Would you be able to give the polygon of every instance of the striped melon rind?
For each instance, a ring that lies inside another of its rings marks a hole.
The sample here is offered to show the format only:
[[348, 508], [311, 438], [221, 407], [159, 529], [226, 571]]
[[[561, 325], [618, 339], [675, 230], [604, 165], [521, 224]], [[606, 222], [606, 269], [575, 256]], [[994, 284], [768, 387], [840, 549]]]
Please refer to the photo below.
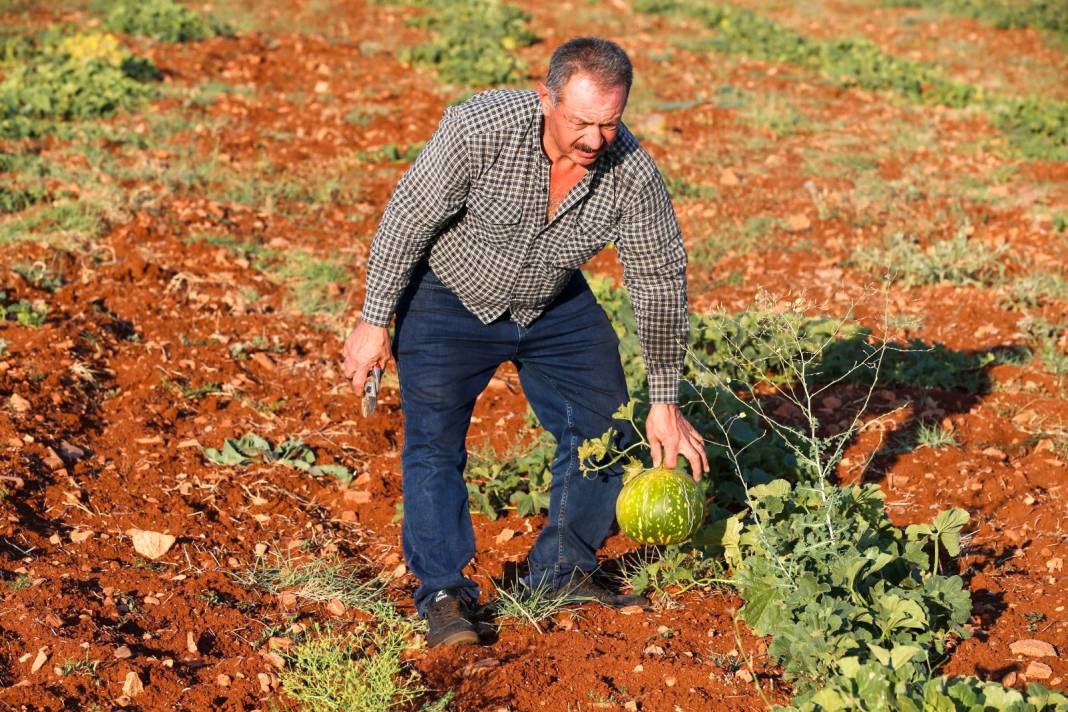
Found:
[[682, 472], [663, 468], [653, 468], [628, 478], [616, 502], [616, 517], [623, 532], [633, 540], [643, 543], [666, 545], [680, 543], [689, 539], [702, 524], [704, 513], [704, 498], [700, 489], [691, 477]]

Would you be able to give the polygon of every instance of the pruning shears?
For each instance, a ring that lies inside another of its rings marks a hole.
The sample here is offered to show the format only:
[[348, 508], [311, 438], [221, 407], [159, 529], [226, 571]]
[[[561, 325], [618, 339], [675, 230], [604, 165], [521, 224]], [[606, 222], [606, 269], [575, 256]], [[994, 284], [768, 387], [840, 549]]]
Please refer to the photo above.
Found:
[[376, 364], [371, 371], [371, 376], [365, 381], [364, 388], [364, 394], [361, 401], [361, 413], [364, 418], [374, 413], [377, 402], [383, 368]]

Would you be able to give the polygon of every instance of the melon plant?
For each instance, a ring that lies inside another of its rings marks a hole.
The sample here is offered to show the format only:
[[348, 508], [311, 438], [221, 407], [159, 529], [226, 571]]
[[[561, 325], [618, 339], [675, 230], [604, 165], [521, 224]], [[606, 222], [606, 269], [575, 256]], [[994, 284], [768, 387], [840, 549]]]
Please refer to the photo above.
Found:
[[701, 525], [704, 517], [704, 495], [695, 481], [682, 471], [658, 467], [646, 469], [638, 462], [626, 467], [623, 488], [616, 502], [616, 517], [622, 531], [633, 540], [643, 543], [664, 545], [680, 543], [689, 540]]

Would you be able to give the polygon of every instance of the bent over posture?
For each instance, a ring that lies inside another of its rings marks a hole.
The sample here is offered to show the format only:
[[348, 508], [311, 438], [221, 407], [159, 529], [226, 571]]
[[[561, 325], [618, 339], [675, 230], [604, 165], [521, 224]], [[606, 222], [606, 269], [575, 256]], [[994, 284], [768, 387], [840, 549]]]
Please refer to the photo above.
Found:
[[[359, 393], [371, 367], [396, 359], [404, 418], [402, 543], [408, 567], [421, 583], [414, 595], [417, 610], [429, 620], [429, 645], [478, 642], [470, 616], [480, 590], [463, 572], [476, 551], [463, 473], [467, 459], [465, 440], [476, 399], [502, 362], [515, 363], [527, 400], [558, 444], [553, 466], [548, 519], [529, 555], [528, 586], [591, 597], [612, 606], [647, 603], [643, 597], [610, 593], [589, 575], [597, 568], [596, 554], [612, 526], [621, 473], [613, 468], [585, 478], [579, 470], [577, 446], [613, 426], [627, 433], [611, 416], [628, 399], [616, 334], [577, 268], [612, 241], [616, 245], [635, 312], [652, 404], [646, 427], [654, 461], [674, 466], [680, 453], [689, 461], [696, 479], [708, 469], [701, 439], [677, 408], [678, 383], [687, 335], [686, 257], [671, 200], [652, 160], [621, 121], [632, 79], [631, 61], [617, 44], [601, 39], [577, 38], [559, 47], [552, 56], [546, 81], [535, 90], [493, 89], [445, 111], [437, 130], [392, 195], [374, 240], [368, 265], [362, 319], [345, 342], [345, 371]], [[396, 317], [392, 345], [386, 327]]]

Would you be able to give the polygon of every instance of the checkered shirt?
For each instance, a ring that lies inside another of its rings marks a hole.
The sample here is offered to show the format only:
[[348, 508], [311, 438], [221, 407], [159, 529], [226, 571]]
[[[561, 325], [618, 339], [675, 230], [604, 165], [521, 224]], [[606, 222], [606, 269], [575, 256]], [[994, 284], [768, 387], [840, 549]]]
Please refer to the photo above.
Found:
[[529, 326], [564, 288], [572, 273], [609, 243], [614, 243], [623, 266], [623, 279], [632, 300], [652, 402], [677, 403], [679, 378], [688, 334], [686, 256], [671, 198], [651, 158], [622, 124], [615, 140], [567, 196], [547, 223], [550, 165], [541, 143], [543, 119], [536, 91], [507, 89], [486, 91], [457, 106], [446, 109], [437, 130], [400, 182], [387, 206], [373, 242], [367, 268], [366, 295], [361, 317], [370, 324], [387, 326], [414, 267], [425, 256], [435, 274], [479, 320], [487, 324], [507, 313], [518, 325]]

